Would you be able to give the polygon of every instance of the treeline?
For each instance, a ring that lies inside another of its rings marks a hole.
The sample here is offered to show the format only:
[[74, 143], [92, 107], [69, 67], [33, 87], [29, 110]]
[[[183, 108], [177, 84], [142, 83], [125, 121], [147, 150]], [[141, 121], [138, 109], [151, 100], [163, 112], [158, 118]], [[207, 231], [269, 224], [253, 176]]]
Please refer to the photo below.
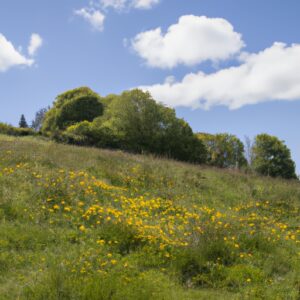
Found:
[[53, 106], [46, 114], [42, 128], [42, 133], [61, 141], [81, 145], [88, 145], [105, 148], [111, 148], [120, 149], [136, 153], [151, 153], [176, 159], [196, 163], [206, 163], [207, 152], [204, 144], [193, 132], [189, 125], [183, 120], [177, 118], [174, 110], [157, 103], [153, 100], [149, 93], [145, 93], [140, 90], [125, 91], [120, 95], [110, 95], [106, 97], [101, 97], [88, 88], [79, 88], [65, 93], [58, 96]]
[[2, 123], [0, 123], [0, 133], [3, 134], [14, 136], [23, 136], [34, 135], [35, 133], [35, 131], [31, 128], [26, 128], [20, 127], [18, 128], [11, 125], [6, 124]]
[[[0, 132], [8, 134], [14, 133], [14, 128], [17, 132], [13, 135], [26, 135], [22, 133], [32, 134], [36, 132], [54, 139], [58, 141], [72, 144], [114, 149], [120, 149], [136, 153], [150, 153], [192, 163], [205, 164], [222, 168], [235, 168], [253, 170], [260, 174], [275, 177], [282, 177], [288, 179], [296, 179], [295, 164], [292, 160], [290, 151], [285, 144], [276, 137], [265, 134], [258, 135], [252, 143], [248, 140], [245, 145], [236, 136], [229, 134], [220, 134], [194, 133], [188, 123], [181, 119], [177, 118], [174, 110], [157, 103], [150, 94], [137, 89], [123, 92], [119, 95], [109, 95], [105, 97], [100, 96], [87, 87], [82, 87], [63, 93], [57, 97], [51, 108], [40, 110], [29, 128], [23, 115], [19, 124], [22, 129], [3, 124], [0, 125]], [[9, 130], [5, 129], [5, 125]]]

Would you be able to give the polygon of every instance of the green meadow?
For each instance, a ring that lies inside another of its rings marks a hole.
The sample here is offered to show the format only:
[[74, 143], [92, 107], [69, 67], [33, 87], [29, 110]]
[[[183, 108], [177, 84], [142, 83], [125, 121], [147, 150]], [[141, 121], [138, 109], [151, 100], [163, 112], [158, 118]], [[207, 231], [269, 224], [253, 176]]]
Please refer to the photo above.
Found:
[[300, 183], [296, 180], [273, 179], [235, 170], [227, 170], [179, 162], [147, 155], [133, 155], [123, 152], [59, 144], [40, 137], [10, 137], [0, 134], [0, 299], [84, 299], [88, 300], [171, 299], [300, 299]]

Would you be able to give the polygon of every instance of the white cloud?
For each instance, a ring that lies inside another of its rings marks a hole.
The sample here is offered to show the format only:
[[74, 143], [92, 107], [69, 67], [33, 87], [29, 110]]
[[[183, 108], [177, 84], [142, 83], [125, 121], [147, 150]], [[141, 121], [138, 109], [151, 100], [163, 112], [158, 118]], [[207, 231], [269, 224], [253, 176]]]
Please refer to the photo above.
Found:
[[28, 47], [28, 51], [29, 55], [34, 56], [39, 48], [42, 46], [43, 42], [42, 38], [38, 34], [34, 33], [31, 36], [30, 43]]
[[132, 3], [132, 4], [135, 8], [142, 9], [149, 9], [153, 7], [154, 5], [159, 3], [161, 1], [159, 0], [134, 0]]
[[239, 52], [244, 45], [241, 34], [235, 32], [233, 27], [227, 20], [220, 18], [210, 18], [203, 16], [186, 15], [179, 18], [178, 23], [170, 26], [165, 35], [160, 28], [139, 33], [132, 41], [132, 46], [139, 56], [146, 60], [148, 66], [163, 68], [172, 68], [180, 64], [191, 66], [205, 61], [210, 60], [215, 62], [221, 60], [227, 59]]
[[98, 31], [102, 31], [103, 29], [104, 24], [105, 16], [101, 11], [93, 9], [94, 8], [83, 8], [75, 11], [75, 15], [77, 15], [81, 17], [87, 21], [92, 27], [94, 30]]
[[155, 4], [159, 3], [161, 0], [90, 0], [88, 6], [74, 11], [75, 15], [79, 16], [85, 19], [95, 30], [99, 31], [103, 31], [105, 18], [106, 18], [107, 8], [111, 8], [120, 12], [128, 11], [133, 8], [138, 9], [150, 9]]
[[20, 51], [16, 50], [16, 49], [10, 41], [6, 39], [6, 37], [0, 33], [0, 72], [4, 72], [11, 68], [15, 66], [29, 66], [33, 65], [34, 61], [33, 59], [26, 58], [26, 57], [22, 55]]
[[222, 105], [226, 106], [230, 109], [237, 109], [245, 105], [258, 103], [275, 100], [300, 100], [300, 44], [295, 44], [288, 46], [282, 43], [274, 43], [271, 47], [255, 54], [245, 54], [241, 56], [241, 65], [224, 69], [211, 74], [206, 74], [202, 72], [188, 74], [180, 82], [175, 82], [169, 78], [163, 83], [150, 86], [142, 86], [141, 89], [149, 91], [155, 99], [172, 107], [181, 106], [208, 109], [214, 106]]

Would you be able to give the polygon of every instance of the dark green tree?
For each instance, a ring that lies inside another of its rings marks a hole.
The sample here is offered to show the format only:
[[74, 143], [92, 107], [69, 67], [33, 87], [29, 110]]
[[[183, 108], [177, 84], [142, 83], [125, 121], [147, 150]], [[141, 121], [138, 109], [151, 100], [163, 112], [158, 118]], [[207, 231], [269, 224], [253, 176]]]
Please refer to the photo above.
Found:
[[28, 128], [28, 125], [25, 118], [24, 114], [22, 114], [19, 122], [19, 127], [22, 128]]
[[279, 140], [277, 137], [266, 134], [261, 134], [256, 136], [252, 151], [253, 153], [253, 159], [252, 164], [254, 169], [260, 174], [268, 176], [276, 177], [280, 177], [288, 179], [296, 179], [297, 177], [295, 171], [295, 164], [291, 157], [290, 151], [283, 141]]

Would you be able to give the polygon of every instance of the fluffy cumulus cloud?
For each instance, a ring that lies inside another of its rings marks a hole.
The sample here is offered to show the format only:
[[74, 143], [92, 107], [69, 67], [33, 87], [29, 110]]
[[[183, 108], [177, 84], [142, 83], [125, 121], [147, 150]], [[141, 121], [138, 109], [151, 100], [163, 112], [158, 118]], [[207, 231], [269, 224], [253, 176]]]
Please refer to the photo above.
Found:
[[34, 64], [34, 60], [30, 58], [25, 57], [21, 52], [17, 50], [14, 46], [4, 35], [0, 33], [0, 72], [4, 72], [11, 68], [15, 66], [31, 66]]
[[[180, 106], [208, 109], [214, 106], [223, 105], [231, 109], [237, 109], [246, 105], [275, 100], [282, 100], [291, 101], [300, 99], [300, 44], [294, 44], [289, 46], [283, 43], [274, 43], [271, 47], [254, 54], [245, 54], [241, 55], [241, 65], [223, 69], [211, 74], [206, 74], [202, 72], [188, 74], [180, 81], [175, 81], [173, 77], [168, 77], [164, 83], [140, 87], [141, 89], [149, 91], [155, 99], [168, 105], [173, 107]], [[222, 44], [218, 45], [221, 49]]]
[[213, 61], [217, 61], [227, 59], [239, 52], [244, 45], [241, 34], [235, 32], [233, 27], [227, 20], [220, 18], [210, 18], [203, 16], [186, 15], [179, 18], [178, 23], [169, 27], [166, 33], [163, 33], [161, 28], [159, 28], [139, 33], [132, 41], [132, 46], [138, 55], [144, 59], [149, 66], [163, 68], [172, 68], [180, 64], [191, 66], [208, 60]]
[[93, 8], [81, 8], [83, 9], [75, 10], [74, 14], [81, 17], [85, 20], [91, 25], [94, 30], [98, 31], [102, 31], [103, 29], [104, 24], [105, 16], [102, 12]]
[[37, 53], [38, 49], [42, 46], [43, 42], [41, 36], [35, 33], [34, 32], [31, 36], [30, 42], [28, 47], [28, 51], [29, 55], [33, 56]]

